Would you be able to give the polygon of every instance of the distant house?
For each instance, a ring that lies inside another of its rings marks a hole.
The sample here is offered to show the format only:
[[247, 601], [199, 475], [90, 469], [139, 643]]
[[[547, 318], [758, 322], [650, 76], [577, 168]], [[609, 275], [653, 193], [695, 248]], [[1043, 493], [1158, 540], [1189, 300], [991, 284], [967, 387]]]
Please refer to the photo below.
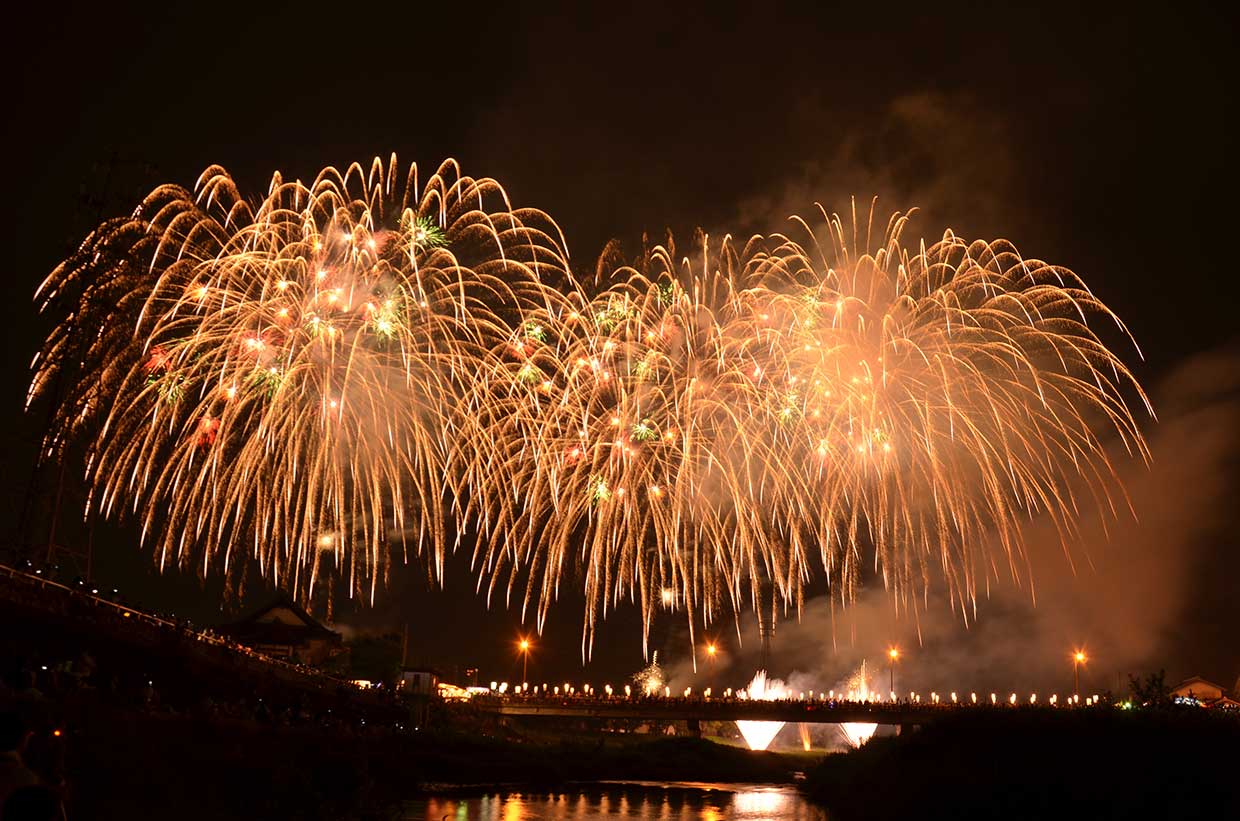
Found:
[[289, 597], [282, 595], [276, 600], [241, 620], [219, 628], [220, 633], [265, 655], [312, 665], [320, 664], [343, 650], [341, 635], [329, 629], [316, 620]]
[[1184, 703], [1197, 703], [1206, 707], [1214, 706], [1227, 707], [1236, 703], [1228, 695], [1222, 686], [1200, 677], [1193, 677], [1184, 681], [1171, 690], [1170, 695], [1173, 700]]

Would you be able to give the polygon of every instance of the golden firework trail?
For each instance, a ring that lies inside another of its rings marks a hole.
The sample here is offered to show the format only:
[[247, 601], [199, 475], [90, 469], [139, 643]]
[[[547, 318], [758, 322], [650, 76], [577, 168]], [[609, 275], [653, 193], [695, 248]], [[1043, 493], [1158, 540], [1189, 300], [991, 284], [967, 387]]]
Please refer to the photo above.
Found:
[[683, 609], [692, 625], [760, 604], [765, 589], [794, 609], [819, 572], [847, 602], [869, 563], [898, 598], [914, 602], [938, 575], [963, 611], [999, 573], [1025, 574], [1021, 522], [1044, 514], [1068, 545], [1084, 505], [1115, 511], [1123, 497], [1103, 442], [1117, 437], [1132, 455], [1148, 456], [1131, 404], [1150, 407], [1136, 380], [1094, 326], [1101, 320], [1127, 341], [1128, 331], [1072, 271], [1020, 255], [1008, 241], [966, 242], [949, 231], [935, 244], [903, 245], [909, 215], [895, 214], [877, 236], [870, 222], [792, 218], [793, 232], [746, 240], [695, 238], [682, 258], [670, 237], [627, 263], [609, 246], [588, 288], [571, 277], [560, 231], [541, 211], [512, 209], [497, 182], [467, 178], [449, 161], [419, 187], [415, 165], [399, 193], [393, 161], [322, 172], [310, 186], [275, 179], [265, 200], [248, 206], [222, 169], [208, 169], [193, 194], [170, 186], [155, 191], [132, 218], [104, 224], [39, 290], [45, 309], [62, 318], [36, 361], [32, 398], [66, 381], [46, 447], [56, 453], [71, 436], [93, 429], [88, 473], [103, 511], [133, 510], [164, 563], [257, 561], [269, 575], [305, 593], [321, 574], [326, 556], [355, 589], [375, 590], [395, 552], [407, 561], [410, 543], [438, 569], [464, 529], [476, 529], [479, 586], [518, 600], [542, 622], [566, 583], [585, 590], [584, 652], [601, 618], [624, 599], [638, 603], [647, 628], [659, 608]]
[[106, 514], [132, 511], [161, 563], [228, 568], [241, 557], [255, 560], [265, 574], [303, 594], [311, 591], [327, 558], [355, 589], [370, 589], [386, 574], [392, 545], [428, 551], [438, 568], [445, 552], [445, 470], [460, 398], [490, 351], [506, 342], [513, 323], [554, 309], [563, 299], [555, 288], [567, 282], [560, 232], [544, 213], [512, 209], [498, 182], [465, 177], [451, 160], [421, 183], [415, 165], [403, 179], [392, 162], [324, 170], [309, 185], [275, 175], [265, 198], [251, 205], [222, 168], [206, 169], [193, 193], [172, 185], [155, 190], [130, 218], [105, 223], [38, 290], [45, 309], [64, 315], [36, 362], [31, 398], [48, 390], [63, 370], [69, 383], [45, 445], [54, 453], [74, 434], [93, 427], [87, 469], [96, 504]]
[[1052, 520], [1067, 545], [1084, 495], [1111, 511], [1118, 486], [1102, 440], [1114, 433], [1132, 453], [1147, 454], [1127, 398], [1150, 406], [1130, 372], [1087, 323], [1093, 317], [1120, 323], [1070, 270], [1021, 257], [1007, 241], [966, 243], [948, 231], [939, 242], [910, 252], [900, 244], [907, 216], [893, 216], [876, 249], [823, 211], [823, 231], [794, 218], [805, 239], [754, 237], [741, 248], [727, 236], [715, 248], [702, 236], [690, 256], [677, 260], [671, 244], [650, 249], [635, 266], [617, 267], [584, 310], [541, 332], [538, 344], [478, 385], [483, 430], [464, 493], [485, 525], [483, 579], [494, 589], [520, 589], [542, 618], [568, 578], [585, 585], [587, 642], [599, 619], [621, 598], [636, 598], [648, 623], [659, 606], [682, 607], [709, 623], [722, 603], [734, 612], [761, 602], [760, 586], [770, 583], [784, 603], [796, 607], [814, 571], [824, 570], [847, 600], [870, 560], [897, 596], [924, 589], [939, 572], [963, 609], [1002, 565], [1022, 574], [1021, 520], [1040, 512]]

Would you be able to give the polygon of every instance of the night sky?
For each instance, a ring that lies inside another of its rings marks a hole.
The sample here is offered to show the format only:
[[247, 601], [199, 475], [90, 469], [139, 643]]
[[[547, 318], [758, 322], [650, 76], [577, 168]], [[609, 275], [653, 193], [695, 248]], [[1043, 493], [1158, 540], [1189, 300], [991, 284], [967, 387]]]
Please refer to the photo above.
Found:
[[[1116, 674], [1167, 667], [1169, 679], [1198, 673], [1230, 686], [1240, 672], [1235, 542], [1240, 441], [1240, 359], [1233, 252], [1235, 21], [1219, 3], [1129, 4], [1108, 10], [925, 5], [906, 10], [866, 3], [827, 10], [818, 4], [555, 10], [548, 4], [403, 4], [395, 13], [371, 4], [291, 5], [280, 10], [218, 4], [57, 4], [29, 7], [24, 23], [6, 26], [9, 268], [3, 361], [4, 535], [16, 540], [44, 411], [22, 414], [29, 363], [46, 329], [33, 310], [33, 289], [100, 218], [125, 213], [154, 185], [170, 180], [190, 187], [207, 164], [223, 164], [249, 191], [263, 191], [272, 171], [310, 179], [318, 169], [391, 154], [426, 167], [455, 156], [469, 175], [497, 177], [517, 205], [545, 209], [565, 231], [574, 267], [589, 271], [604, 243], [614, 237], [635, 248], [644, 232], [707, 230], [715, 234], [783, 230], [788, 214], [812, 212], [815, 202], [841, 212], [878, 194], [880, 212], [920, 206], [910, 233], [934, 239], [948, 226], [967, 238], [1010, 238], [1024, 254], [1070, 266], [1126, 321], [1146, 357], [1125, 353], [1154, 399], [1161, 421], [1144, 423], [1156, 457], [1153, 466], [1125, 465], [1141, 523], [1123, 522], [1071, 576], [1061, 557], [1045, 556], [1047, 580], [1033, 609], [1027, 593], [997, 594], [968, 628], [946, 608], [917, 628], [864, 597], [852, 626], [811, 602], [800, 625], [777, 632], [775, 673], [815, 672], [821, 682], [896, 640], [909, 649], [909, 675], [930, 684], [959, 675], [1001, 686], [1061, 686], [1070, 646], [1085, 642], [1097, 660], [1092, 685], [1114, 688]], [[475, 597], [466, 561], [451, 566], [446, 591], [431, 590], [416, 569], [372, 609], [337, 603], [337, 622], [377, 632], [411, 618], [413, 655], [442, 665], [477, 663], [485, 679], [513, 676], [519, 615]], [[155, 573], [129, 528], [105, 522], [94, 532], [95, 573], [152, 607], [220, 621], [271, 594], [252, 585], [244, 604], [221, 599], [218, 581]], [[569, 592], [553, 612], [530, 678], [581, 677], [580, 604]], [[615, 681], [643, 664], [637, 615], [621, 611], [601, 631], [587, 676]], [[83, 542], [76, 465], [70, 465], [59, 540]], [[689, 646], [676, 618], [656, 624], [651, 646], [676, 667]], [[25, 538], [44, 541], [56, 470], [36, 474], [35, 515]], [[735, 647], [735, 630], [723, 624], [724, 642]]]

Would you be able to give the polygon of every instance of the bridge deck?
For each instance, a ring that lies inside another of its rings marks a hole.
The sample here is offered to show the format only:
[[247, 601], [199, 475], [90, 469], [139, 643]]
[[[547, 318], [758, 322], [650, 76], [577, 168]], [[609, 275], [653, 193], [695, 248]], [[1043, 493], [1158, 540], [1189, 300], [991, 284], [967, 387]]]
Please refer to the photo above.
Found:
[[505, 716], [674, 721], [683, 720], [718, 721], [754, 720], [813, 723], [837, 723], [922, 724], [948, 712], [961, 709], [1009, 709], [984, 707], [953, 707], [948, 705], [892, 704], [870, 704], [851, 702], [766, 701], [727, 699], [698, 700], [688, 699], [534, 699], [479, 697], [472, 701], [481, 710]]

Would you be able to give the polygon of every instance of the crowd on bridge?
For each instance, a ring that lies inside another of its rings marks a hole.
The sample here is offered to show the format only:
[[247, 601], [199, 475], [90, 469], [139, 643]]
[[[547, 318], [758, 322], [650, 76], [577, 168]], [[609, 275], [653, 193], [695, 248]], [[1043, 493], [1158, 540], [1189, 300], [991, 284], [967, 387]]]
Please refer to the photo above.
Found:
[[992, 709], [1073, 707], [1078, 708], [1096, 707], [1110, 702], [1100, 695], [1070, 696], [1061, 701], [1057, 694], [1040, 701], [1036, 693], [1022, 699], [1015, 692], [1003, 697], [997, 693], [961, 695], [955, 692], [945, 695], [933, 691], [925, 697], [913, 691], [905, 695], [890, 694], [885, 698], [876, 693], [834, 692], [789, 692], [776, 697], [751, 698], [745, 690], [728, 688], [716, 695], [710, 688], [696, 691], [689, 688], [674, 693], [669, 686], [644, 688], [627, 685], [618, 690], [606, 684], [601, 691], [588, 684], [577, 687], [570, 684], [508, 687], [507, 683], [492, 682], [489, 692], [482, 698], [500, 702], [553, 707], [584, 707], [592, 705], [602, 707], [624, 703], [680, 708], [700, 706], [750, 704], [777, 707], [797, 707], [809, 712], [838, 709], [880, 712], [941, 711], [979, 708]]

